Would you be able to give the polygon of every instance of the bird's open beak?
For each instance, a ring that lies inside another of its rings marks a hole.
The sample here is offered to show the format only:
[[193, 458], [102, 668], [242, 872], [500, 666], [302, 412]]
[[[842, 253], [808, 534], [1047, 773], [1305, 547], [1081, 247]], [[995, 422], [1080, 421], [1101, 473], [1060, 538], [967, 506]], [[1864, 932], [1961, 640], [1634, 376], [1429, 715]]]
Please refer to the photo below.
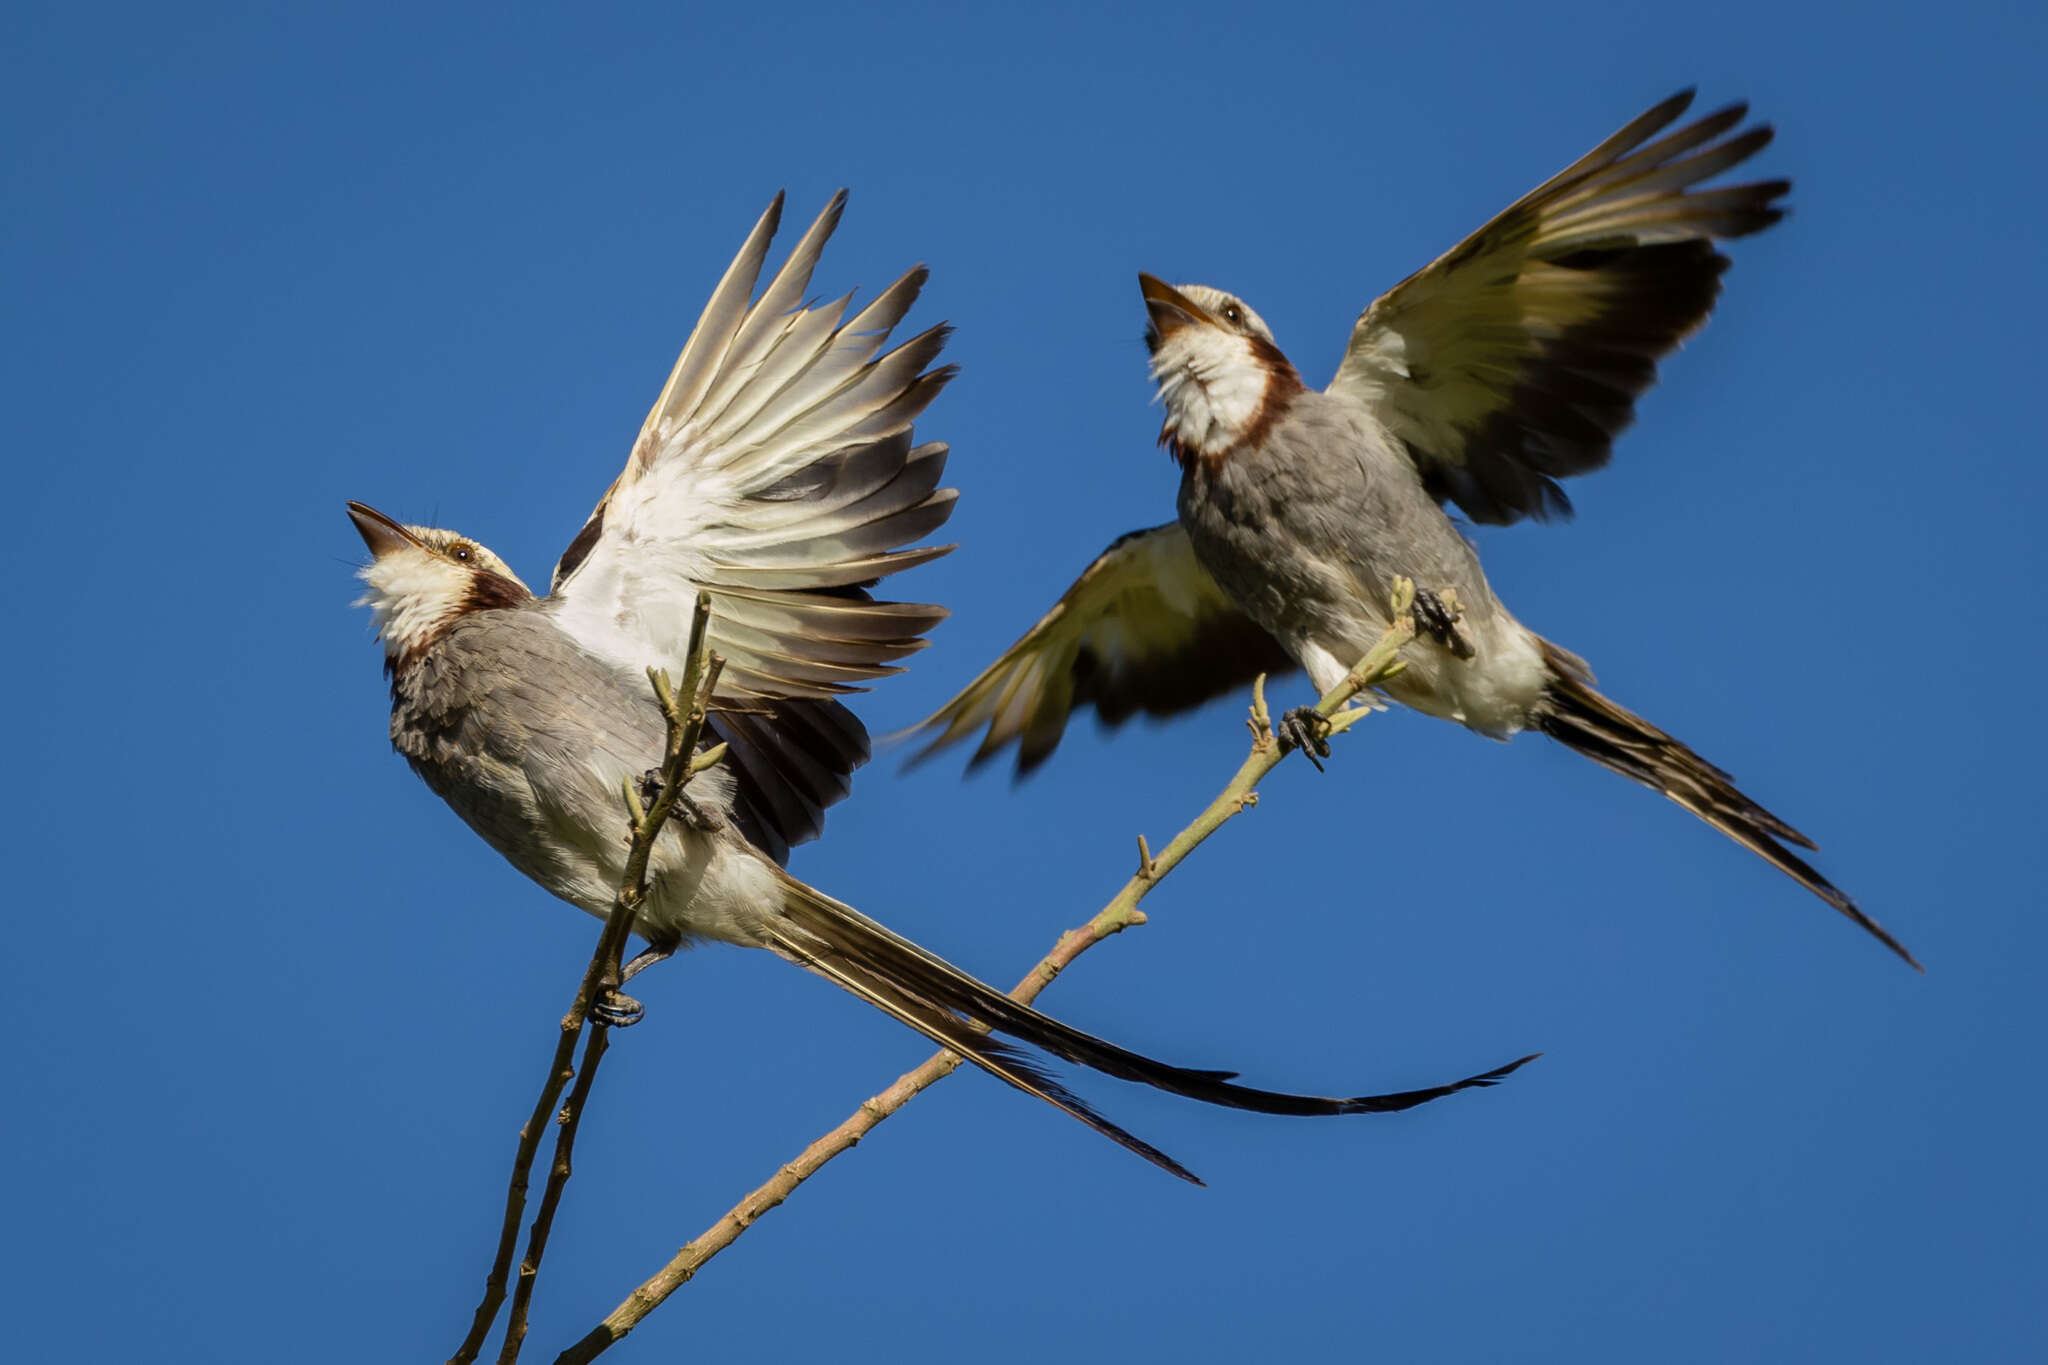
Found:
[[350, 500], [347, 504], [348, 514], [374, 557], [380, 558], [393, 551], [422, 545], [417, 537], [391, 518], [360, 502]]
[[1154, 276], [1141, 272], [1139, 278], [1141, 292], [1146, 303], [1154, 332], [1161, 340], [1184, 326], [1197, 323], [1215, 324], [1206, 311], [1171, 286]]

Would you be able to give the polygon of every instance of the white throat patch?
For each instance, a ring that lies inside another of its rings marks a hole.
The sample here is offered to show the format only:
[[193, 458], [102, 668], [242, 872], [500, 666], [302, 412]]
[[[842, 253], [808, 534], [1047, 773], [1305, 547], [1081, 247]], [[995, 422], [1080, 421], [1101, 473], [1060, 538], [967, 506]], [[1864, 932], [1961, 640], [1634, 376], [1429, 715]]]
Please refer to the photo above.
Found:
[[1233, 446], [1251, 426], [1267, 399], [1268, 371], [1254, 353], [1252, 339], [1203, 324], [1189, 324], [1178, 329], [1163, 340], [1151, 359], [1151, 372], [1167, 414], [1167, 434], [1198, 455], [1217, 455]]
[[369, 589], [354, 605], [370, 607], [376, 629], [388, 658], [396, 659], [429, 639], [459, 611], [469, 592], [471, 576], [466, 568], [423, 548], [409, 547], [383, 555], [357, 573]]

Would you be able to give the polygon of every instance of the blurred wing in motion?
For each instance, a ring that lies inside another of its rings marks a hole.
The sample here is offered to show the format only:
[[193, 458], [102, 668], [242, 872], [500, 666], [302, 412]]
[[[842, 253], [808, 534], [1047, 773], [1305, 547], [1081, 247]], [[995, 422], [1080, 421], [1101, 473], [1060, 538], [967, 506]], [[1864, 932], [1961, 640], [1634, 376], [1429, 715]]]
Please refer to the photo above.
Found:
[[986, 727], [969, 767], [980, 766], [1014, 741], [1018, 746], [1017, 773], [1026, 775], [1052, 755], [1075, 708], [1092, 704], [1105, 724], [1117, 725], [1139, 710], [1158, 717], [1184, 711], [1251, 681], [1259, 674], [1281, 674], [1296, 666], [1276, 641], [1235, 606], [1198, 562], [1185, 530], [1176, 522], [1124, 535], [1107, 548], [1036, 625], [945, 706], [912, 730], [945, 727], [911, 760], [916, 763]]
[[1634, 400], [1654, 383], [1656, 362], [1707, 319], [1728, 262], [1712, 241], [1754, 233], [1780, 220], [1789, 181], [1772, 180], [1704, 190], [1694, 187], [1751, 157], [1772, 139], [1767, 125], [1721, 140], [1748, 112], [1740, 103], [1650, 141], [1685, 112], [1694, 96], [1687, 90], [1652, 108], [1364, 310], [1328, 392], [1363, 403], [1406, 447], [1436, 499], [1455, 503], [1476, 522], [1497, 524], [1570, 515], [1570, 502], [1556, 480], [1603, 466], [1614, 439], [1634, 418]]

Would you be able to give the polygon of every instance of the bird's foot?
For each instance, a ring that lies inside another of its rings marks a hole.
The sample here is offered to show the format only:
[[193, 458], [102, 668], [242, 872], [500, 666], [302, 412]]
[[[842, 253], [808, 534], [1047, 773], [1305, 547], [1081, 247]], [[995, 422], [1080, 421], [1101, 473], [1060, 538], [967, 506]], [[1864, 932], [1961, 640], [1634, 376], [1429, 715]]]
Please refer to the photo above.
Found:
[[1320, 759], [1331, 755], [1327, 737], [1331, 729], [1329, 721], [1311, 706], [1296, 706], [1285, 713], [1274, 731], [1283, 752], [1299, 748], [1318, 771], [1324, 771]]
[[666, 942], [652, 942], [620, 969], [609, 969], [590, 1008], [590, 1016], [597, 1021], [616, 1028], [629, 1027], [639, 1022], [644, 1015], [644, 1008], [636, 999], [623, 993], [620, 987], [643, 970], [672, 956], [681, 944], [679, 939]]
[[701, 832], [707, 832], [721, 828], [723, 823], [718, 817], [707, 812], [696, 804], [686, 792], [678, 792], [676, 801], [675, 816]]
[[[719, 828], [722, 822], [708, 814], [691, 799], [686, 791], [679, 791], [670, 816], [697, 830], [706, 832]], [[653, 768], [642, 774], [639, 780], [639, 791], [643, 808], [651, 807], [658, 798], [662, 787], [662, 776], [660, 768]]]
[[644, 1008], [636, 999], [621, 992], [615, 987], [605, 987], [593, 1002], [589, 1012], [593, 1020], [613, 1028], [626, 1028], [638, 1023], [644, 1015]]
[[1453, 592], [1447, 589], [1441, 594], [1418, 587], [1414, 593], [1412, 612], [1418, 632], [1429, 636], [1449, 650], [1456, 658], [1468, 660], [1476, 656], [1476, 647], [1469, 633], [1462, 624], [1462, 608]]

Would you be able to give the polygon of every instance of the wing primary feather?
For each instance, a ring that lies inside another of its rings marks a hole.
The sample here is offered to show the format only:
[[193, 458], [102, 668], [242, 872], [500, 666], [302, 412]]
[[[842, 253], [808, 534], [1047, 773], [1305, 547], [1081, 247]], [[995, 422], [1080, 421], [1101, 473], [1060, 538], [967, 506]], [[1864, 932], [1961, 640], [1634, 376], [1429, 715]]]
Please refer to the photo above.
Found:
[[[712, 599], [711, 637], [728, 660], [716, 698], [726, 708], [798, 700], [829, 712], [832, 698], [893, 672], [947, 613], [930, 605], [874, 601], [868, 590], [880, 580], [949, 552], [953, 546], [916, 544], [945, 526], [958, 494], [938, 486], [946, 462], [944, 443], [916, 444], [911, 428], [954, 372], [936, 363], [949, 329], [935, 325], [884, 354], [890, 333], [918, 297], [928, 275], [922, 265], [905, 272], [848, 320], [852, 293], [816, 307], [805, 302], [825, 247], [843, 217], [844, 190], [830, 200], [754, 298], [785, 199], [778, 193], [714, 288], [627, 461], [558, 565], [549, 608], [561, 628], [592, 654], [631, 669], [682, 666], [683, 622], [699, 589]], [[759, 790], [747, 800], [749, 835], [774, 858], [813, 833], [824, 803], [800, 753], [788, 755], [784, 788], [773, 788], [770, 747], [756, 743], [745, 761]]]
[[778, 272], [750, 309], [735, 336], [721, 370], [722, 378], [703, 400], [704, 412], [714, 415], [723, 408], [729, 395], [748, 380], [751, 366], [757, 363], [788, 322], [790, 312], [800, 306], [825, 244], [839, 225], [847, 199], [847, 190], [840, 188], [796, 245]]
[[1682, 127], [1613, 161], [1598, 173], [1598, 178], [1626, 177], [1641, 166], [1658, 164], [1717, 138], [1739, 123], [1748, 113], [1748, 102], [1739, 101]]
[[835, 346], [845, 309], [851, 304], [851, 294], [797, 314], [779, 331], [767, 355], [745, 375], [748, 382], [721, 399], [704, 420], [703, 443], [708, 446], [716, 446], [776, 402]]
[[851, 335], [877, 338], [875, 345], [879, 348], [917, 299], [929, 277], [929, 269], [921, 263], [907, 271], [883, 291], [845, 326]]
[[1693, 188], [1749, 160], [1773, 141], [1768, 124], [1737, 131], [1749, 109], [1738, 103], [1666, 132], [1690, 106], [1692, 91], [1682, 91], [1640, 115], [1363, 311], [1328, 393], [1365, 406], [1413, 459], [1427, 489], [1481, 524], [1569, 516], [1570, 502], [1556, 481], [1606, 464], [1615, 438], [1633, 419], [1635, 401], [1655, 379], [1655, 362], [1704, 323], [1717, 298], [1726, 260], [1713, 241], [1760, 231], [1785, 215], [1776, 200], [1790, 189], [1783, 179], [1700, 190]]
[[674, 417], [691, 409], [701, 397], [745, 314], [770, 242], [779, 226], [785, 195], [778, 191], [715, 289], [652, 408], [635, 445], [635, 455], [643, 462], [651, 458], [661, 430]]
[[1518, 203], [1525, 203], [1547, 196], [1637, 146], [1685, 113], [1696, 96], [1696, 88], [1688, 87], [1674, 94], [1629, 122], [1581, 157], [1525, 195]]

